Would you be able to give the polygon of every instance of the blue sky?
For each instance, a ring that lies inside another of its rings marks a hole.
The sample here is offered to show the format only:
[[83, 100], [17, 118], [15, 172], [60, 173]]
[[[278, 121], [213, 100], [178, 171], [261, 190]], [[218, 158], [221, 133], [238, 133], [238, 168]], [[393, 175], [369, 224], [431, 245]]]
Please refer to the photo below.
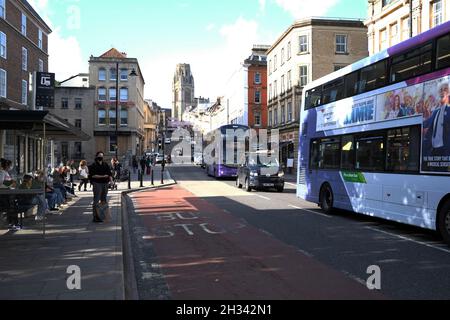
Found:
[[252, 44], [270, 44], [296, 19], [306, 16], [321, 16], [355, 18], [367, 18], [367, 0], [158, 0], [131, 0], [124, 2], [104, 0], [28, 0], [50, 25], [54, 31], [50, 39], [50, 71], [57, 72], [57, 79], [63, 79], [79, 72], [88, 72], [87, 62], [90, 55], [98, 56], [113, 46], [122, 51], [127, 52], [129, 57], [138, 57], [146, 82], [145, 97], [152, 99], [164, 107], [171, 107], [171, 83], [176, 63], [190, 63], [193, 71], [196, 83], [196, 95], [206, 96], [213, 99], [222, 93], [226, 81], [242, 60], [249, 56]]

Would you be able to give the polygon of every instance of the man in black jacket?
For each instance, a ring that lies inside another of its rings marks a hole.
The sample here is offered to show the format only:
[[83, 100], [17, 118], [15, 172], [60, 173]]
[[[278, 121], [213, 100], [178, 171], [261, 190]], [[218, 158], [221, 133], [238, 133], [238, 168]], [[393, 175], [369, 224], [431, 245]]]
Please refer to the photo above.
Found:
[[93, 186], [94, 199], [93, 203], [94, 217], [94, 222], [99, 223], [103, 222], [98, 215], [98, 210], [100, 205], [106, 205], [109, 187], [109, 184], [112, 180], [112, 174], [111, 169], [108, 164], [104, 160], [104, 152], [98, 152], [96, 156], [95, 163], [89, 167], [89, 178]]

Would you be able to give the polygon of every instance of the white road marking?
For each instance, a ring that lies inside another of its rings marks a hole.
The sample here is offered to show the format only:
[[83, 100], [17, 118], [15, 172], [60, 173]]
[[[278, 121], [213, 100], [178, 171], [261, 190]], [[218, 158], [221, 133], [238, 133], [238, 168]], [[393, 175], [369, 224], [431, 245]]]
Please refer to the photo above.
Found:
[[299, 210], [300, 210], [317, 215], [330, 219], [333, 217], [326, 215], [319, 212], [314, 211], [307, 209], [292, 205], [289, 205], [289, 207]]
[[258, 197], [265, 200], [270, 201], [272, 200], [270, 198], [259, 195], [256, 196]]
[[303, 210], [303, 209], [297, 206], [291, 205], [289, 205], [289, 207], [299, 210]]
[[448, 253], [450, 253], [450, 250], [448, 249], [443, 248], [435, 246], [435, 245], [420, 241], [404, 236], [399, 235], [385, 231], [381, 230], [377, 228], [370, 227], [366, 227], [366, 229], [394, 237], [398, 238], [402, 240], [408, 241], [424, 246], [431, 248]]
[[297, 184], [290, 183], [286, 182], [285, 184], [290, 186], [297, 187]]

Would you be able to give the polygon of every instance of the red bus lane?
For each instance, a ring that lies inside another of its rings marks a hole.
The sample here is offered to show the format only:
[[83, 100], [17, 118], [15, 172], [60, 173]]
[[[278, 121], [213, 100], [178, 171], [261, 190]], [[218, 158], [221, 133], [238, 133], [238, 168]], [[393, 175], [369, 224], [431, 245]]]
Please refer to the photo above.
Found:
[[294, 248], [249, 225], [218, 207], [178, 186], [138, 193], [131, 196], [136, 214], [140, 215], [148, 233], [144, 239], [152, 242], [171, 295], [174, 300], [257, 299], [382, 299], [381, 295], [368, 289], [363, 285], [307, 256]]

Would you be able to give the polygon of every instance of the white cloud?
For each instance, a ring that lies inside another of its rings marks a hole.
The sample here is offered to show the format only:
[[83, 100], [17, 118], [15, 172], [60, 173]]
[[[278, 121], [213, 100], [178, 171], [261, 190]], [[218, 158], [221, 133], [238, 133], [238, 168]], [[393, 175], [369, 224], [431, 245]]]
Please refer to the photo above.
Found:
[[311, 16], [322, 16], [326, 14], [331, 8], [337, 4], [341, 0], [319, 0], [321, 1], [313, 0], [275, 0], [276, 4], [291, 14], [294, 18], [298, 19]]
[[52, 12], [48, 0], [28, 0], [30, 4], [53, 30], [49, 37], [49, 71], [56, 74], [56, 80], [63, 80], [73, 75], [83, 72], [87, 72], [87, 62], [84, 61], [80, 44], [76, 38], [72, 36], [64, 37], [62, 35], [62, 29], [58, 26], [54, 26], [51, 20]]
[[266, 7], [266, 0], [258, 0], [259, 2], [259, 6], [260, 12], [264, 12]]
[[214, 23], [210, 23], [208, 26], [207, 24], [206, 31], [210, 32], [214, 30], [216, 26]]

